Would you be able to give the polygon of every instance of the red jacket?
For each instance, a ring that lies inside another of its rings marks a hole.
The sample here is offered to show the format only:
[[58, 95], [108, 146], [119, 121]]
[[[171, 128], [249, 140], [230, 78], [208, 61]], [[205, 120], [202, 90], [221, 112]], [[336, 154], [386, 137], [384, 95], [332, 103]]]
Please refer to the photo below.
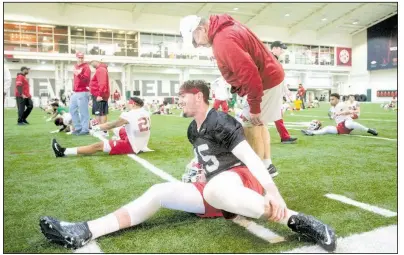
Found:
[[302, 87], [298, 89], [298, 93], [301, 98], [302, 96], [303, 98], [305, 91], [304, 87]]
[[74, 67], [76, 70], [80, 69], [82, 70], [80, 74], [76, 75], [74, 75], [74, 86], [73, 91], [76, 92], [87, 92], [89, 91], [88, 87], [89, 87], [91, 75], [91, 71], [88, 63], [83, 63], [80, 65], [75, 65]]
[[102, 97], [104, 101], [108, 101], [110, 94], [109, 83], [109, 79], [108, 74], [107, 65], [103, 64], [100, 64], [96, 69], [96, 71], [90, 83], [90, 92], [93, 96], [97, 97], [100, 96]]
[[263, 94], [263, 90], [269, 89], [278, 85], [284, 80], [284, 71], [282, 66], [273, 55], [254, 33], [225, 13], [224, 15], [214, 15], [210, 16], [210, 25], [208, 33], [209, 39], [212, 46], [214, 55], [217, 61], [218, 67], [225, 80], [232, 86], [232, 93], [236, 92], [240, 96], [248, 95], [247, 100], [250, 106], [250, 113], [260, 113], [260, 105]]
[[[28, 81], [25, 76], [24, 74], [20, 73], [17, 74], [16, 82], [15, 93], [15, 97], [22, 97], [22, 95], [23, 95], [28, 98], [31, 98], [31, 95], [29, 91], [29, 85]], [[18, 88], [21, 88], [22, 86], [22, 94], [19, 93]]]

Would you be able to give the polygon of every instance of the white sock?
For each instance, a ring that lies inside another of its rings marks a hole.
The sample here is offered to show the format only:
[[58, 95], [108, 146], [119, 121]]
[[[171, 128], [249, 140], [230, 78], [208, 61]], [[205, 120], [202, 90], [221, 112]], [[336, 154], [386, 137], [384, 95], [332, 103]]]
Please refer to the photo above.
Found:
[[118, 231], [119, 229], [119, 223], [117, 217], [112, 213], [105, 216], [92, 221], [87, 222], [87, 223], [92, 234], [92, 238], [93, 240], [101, 236]]
[[270, 159], [264, 159], [263, 162], [266, 168], [267, 168], [272, 164], [272, 160]]
[[77, 147], [73, 148], [66, 148], [66, 149], [64, 153], [66, 155], [77, 155]]

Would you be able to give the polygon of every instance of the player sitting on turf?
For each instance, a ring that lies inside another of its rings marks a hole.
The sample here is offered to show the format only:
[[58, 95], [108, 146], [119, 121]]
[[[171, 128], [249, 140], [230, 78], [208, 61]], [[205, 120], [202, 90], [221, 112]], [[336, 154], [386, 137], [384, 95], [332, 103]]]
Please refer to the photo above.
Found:
[[56, 157], [60, 157], [78, 155], [88, 155], [93, 154], [99, 151], [102, 151], [110, 155], [127, 154], [137, 154], [142, 151], [148, 151], [147, 145], [150, 137], [150, 113], [143, 109], [144, 102], [139, 97], [134, 97], [129, 100], [129, 105], [130, 111], [122, 113], [117, 121], [101, 124], [92, 128], [92, 132], [96, 133], [100, 131], [106, 131], [114, 128], [114, 133], [120, 137], [120, 140], [102, 141], [91, 145], [72, 148], [65, 148], [60, 146], [54, 138], [52, 141], [52, 148]]
[[346, 101], [347, 106], [348, 104], [348, 109], [353, 113], [350, 115], [352, 119], [358, 119], [360, 115], [360, 103], [355, 100], [355, 96], [353, 95], [349, 95], [348, 101]]
[[207, 182], [186, 183], [178, 182], [167, 182], [154, 185], [142, 195], [114, 212], [102, 217], [91, 221], [74, 223], [64, 222], [48, 216], [40, 218], [41, 231], [47, 239], [67, 247], [78, 248], [99, 237], [142, 223], [154, 215], [161, 207], [193, 213], [206, 217], [223, 216], [230, 219], [240, 215], [256, 219], [261, 218], [274, 221], [286, 225], [292, 230], [298, 233], [311, 238], [323, 246], [326, 250], [333, 251], [336, 247], [336, 236], [333, 229], [312, 216], [305, 215], [288, 209], [279, 191], [263, 163], [247, 142], [244, 136], [242, 125], [230, 115], [209, 108], [209, 89], [206, 82], [190, 80], [184, 83], [180, 88], [180, 102], [183, 106], [184, 114], [194, 119], [188, 127], [187, 135], [200, 164], [203, 168]]
[[348, 109], [347, 103], [340, 102], [340, 96], [337, 92], [330, 95], [330, 103], [332, 107], [331, 117], [336, 121], [337, 126], [327, 126], [321, 129], [317, 130], [301, 130], [303, 134], [311, 136], [313, 135], [336, 134], [350, 134], [352, 130], [356, 130], [365, 131], [373, 135], [378, 135], [376, 130], [368, 128], [352, 120], [351, 115], [352, 115], [352, 111]]

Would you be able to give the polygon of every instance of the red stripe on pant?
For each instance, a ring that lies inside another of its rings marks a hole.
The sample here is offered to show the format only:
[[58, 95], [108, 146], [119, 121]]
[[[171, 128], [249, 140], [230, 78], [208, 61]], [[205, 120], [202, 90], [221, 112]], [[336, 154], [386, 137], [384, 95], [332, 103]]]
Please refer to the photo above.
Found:
[[290, 139], [290, 136], [284, 124], [283, 119], [280, 119], [274, 122], [278, 132], [281, 138], [281, 140], [286, 140]]

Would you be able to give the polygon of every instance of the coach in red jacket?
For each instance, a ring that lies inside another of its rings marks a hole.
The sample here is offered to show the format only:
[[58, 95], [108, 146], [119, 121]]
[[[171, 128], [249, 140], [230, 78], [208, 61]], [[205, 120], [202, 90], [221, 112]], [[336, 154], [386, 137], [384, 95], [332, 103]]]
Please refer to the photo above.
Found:
[[96, 116], [96, 118], [100, 124], [107, 123], [108, 107], [108, 100], [110, 96], [109, 81], [109, 77], [107, 67], [108, 66], [104, 64], [99, 61], [95, 60], [90, 63], [96, 70], [95, 74], [92, 79], [90, 83], [90, 92], [92, 96], [93, 101], [92, 114]]
[[91, 76], [91, 71], [90, 67], [88, 63], [84, 62], [84, 54], [80, 52], [76, 52], [77, 63], [74, 67], [74, 83], [73, 94], [71, 98], [69, 110], [72, 116], [72, 120], [74, 129], [73, 134], [78, 135], [85, 135], [89, 134], [89, 117], [88, 106], [90, 93], [89, 92], [89, 87]]
[[33, 108], [33, 102], [31, 98], [30, 90], [28, 81], [26, 77], [26, 76], [29, 72], [30, 69], [27, 67], [23, 67], [19, 70], [22, 72], [17, 74], [15, 91], [15, 95], [17, 103], [18, 111], [18, 125], [24, 125], [29, 124], [26, 119], [27, 119], [31, 112]]
[[192, 43], [194, 47], [204, 46], [205, 47], [212, 47], [214, 55], [217, 61], [218, 68], [225, 79], [232, 87], [231, 92], [236, 93], [242, 97], [247, 95], [247, 103], [243, 110], [243, 117], [249, 121], [244, 124], [245, 135], [248, 141], [255, 151], [263, 160], [272, 176], [276, 176], [276, 169], [272, 164], [270, 157], [270, 153], [269, 132], [267, 128], [268, 123], [281, 119], [282, 93], [282, 89], [280, 85], [284, 79], [285, 74], [283, 68], [273, 55], [254, 33], [246, 27], [225, 13], [224, 15], [213, 15], [206, 19], [193, 15], [183, 18], [180, 23], [180, 31], [184, 40], [184, 44], [188, 44]]

